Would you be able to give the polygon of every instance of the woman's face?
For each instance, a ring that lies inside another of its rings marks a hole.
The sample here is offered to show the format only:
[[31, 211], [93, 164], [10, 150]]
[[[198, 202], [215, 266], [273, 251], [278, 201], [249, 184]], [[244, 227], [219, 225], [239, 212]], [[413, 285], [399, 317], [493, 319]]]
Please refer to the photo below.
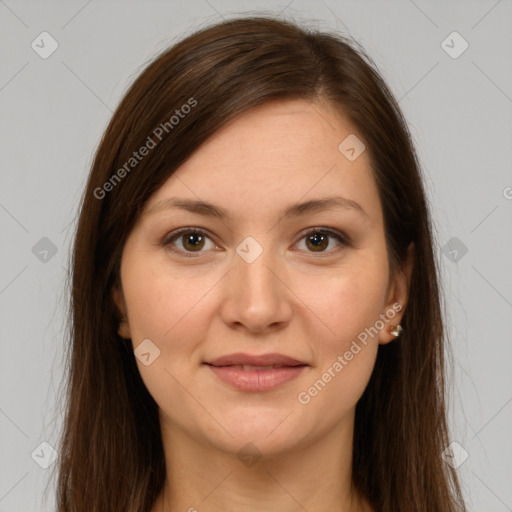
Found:
[[[362, 138], [348, 120], [324, 103], [292, 100], [268, 103], [240, 116], [201, 147], [154, 193], [126, 242], [121, 261], [121, 289], [113, 294], [128, 321], [121, 326], [120, 335], [131, 338], [142, 380], [159, 406], [162, 429], [234, 454], [250, 441], [263, 453], [276, 454], [311, 444], [333, 431], [351, 427], [355, 406], [366, 386], [373, 368], [379, 344], [395, 339], [389, 330], [400, 321], [407, 298], [407, 283], [403, 275], [389, 276], [382, 211], [377, 189], [370, 172], [369, 153], [353, 142]], [[170, 206], [172, 201], [186, 203], [189, 207]], [[253, 368], [272, 365], [282, 366], [274, 369]], [[259, 360], [250, 357], [270, 356]]]

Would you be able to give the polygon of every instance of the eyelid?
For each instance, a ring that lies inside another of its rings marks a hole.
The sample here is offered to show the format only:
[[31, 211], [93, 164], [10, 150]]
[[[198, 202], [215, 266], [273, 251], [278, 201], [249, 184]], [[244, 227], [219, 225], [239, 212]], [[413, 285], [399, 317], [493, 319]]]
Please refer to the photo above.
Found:
[[[304, 238], [311, 234], [318, 233], [325, 234], [331, 238], [335, 238], [342, 246], [351, 246], [352, 242], [349, 236], [335, 228], [331, 228], [326, 226], [314, 226], [305, 229], [301, 232], [297, 241], [293, 244], [294, 246]], [[180, 235], [187, 233], [199, 234], [208, 238], [217, 245], [215, 241], [215, 237], [207, 230], [202, 228], [189, 226], [187, 227], [179, 228], [167, 234], [162, 240], [161, 245], [165, 247], [172, 247], [172, 242], [179, 238]], [[191, 252], [189, 251], [183, 251], [179, 249], [171, 248], [172, 252], [177, 253], [186, 257], [197, 257], [206, 251]], [[317, 253], [313, 251], [305, 251], [317, 257], [325, 257], [337, 252], [337, 249], [332, 249], [328, 251], [321, 251]]]

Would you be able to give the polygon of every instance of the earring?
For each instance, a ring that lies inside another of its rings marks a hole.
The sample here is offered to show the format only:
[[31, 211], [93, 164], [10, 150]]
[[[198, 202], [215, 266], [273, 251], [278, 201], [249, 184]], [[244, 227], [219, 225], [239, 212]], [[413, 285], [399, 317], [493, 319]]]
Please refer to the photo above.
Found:
[[129, 327], [128, 324], [127, 319], [126, 319], [123, 314], [123, 318], [119, 322], [117, 331], [120, 336], [125, 339], [130, 339]]
[[401, 325], [399, 324], [390, 330], [390, 332], [391, 334], [396, 337], [400, 336], [400, 335], [403, 331], [403, 329]]

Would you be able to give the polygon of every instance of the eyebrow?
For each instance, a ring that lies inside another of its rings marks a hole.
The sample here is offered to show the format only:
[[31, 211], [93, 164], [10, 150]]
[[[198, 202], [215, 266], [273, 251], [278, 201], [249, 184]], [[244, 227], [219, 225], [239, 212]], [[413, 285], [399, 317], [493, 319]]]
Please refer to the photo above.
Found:
[[[182, 209], [189, 212], [211, 217], [215, 217], [224, 222], [228, 223], [232, 221], [232, 217], [228, 210], [220, 206], [201, 200], [193, 200], [182, 198], [168, 198], [157, 203], [141, 215], [144, 217], [168, 209]], [[281, 212], [281, 218], [292, 218], [307, 214], [336, 208], [340, 208], [357, 212], [367, 219], [370, 217], [360, 204], [350, 199], [339, 196], [331, 196], [319, 199], [314, 199], [304, 202], [290, 205]]]

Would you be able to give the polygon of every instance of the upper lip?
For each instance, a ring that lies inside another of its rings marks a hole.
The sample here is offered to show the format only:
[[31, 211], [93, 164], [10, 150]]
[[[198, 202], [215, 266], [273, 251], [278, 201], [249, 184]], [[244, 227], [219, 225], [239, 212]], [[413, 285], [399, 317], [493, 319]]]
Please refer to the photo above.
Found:
[[276, 353], [272, 353], [260, 355], [251, 355], [243, 353], [235, 353], [204, 362], [211, 365], [216, 366], [245, 365], [258, 366], [269, 366], [273, 365], [292, 366], [306, 365], [306, 363], [284, 355]]

